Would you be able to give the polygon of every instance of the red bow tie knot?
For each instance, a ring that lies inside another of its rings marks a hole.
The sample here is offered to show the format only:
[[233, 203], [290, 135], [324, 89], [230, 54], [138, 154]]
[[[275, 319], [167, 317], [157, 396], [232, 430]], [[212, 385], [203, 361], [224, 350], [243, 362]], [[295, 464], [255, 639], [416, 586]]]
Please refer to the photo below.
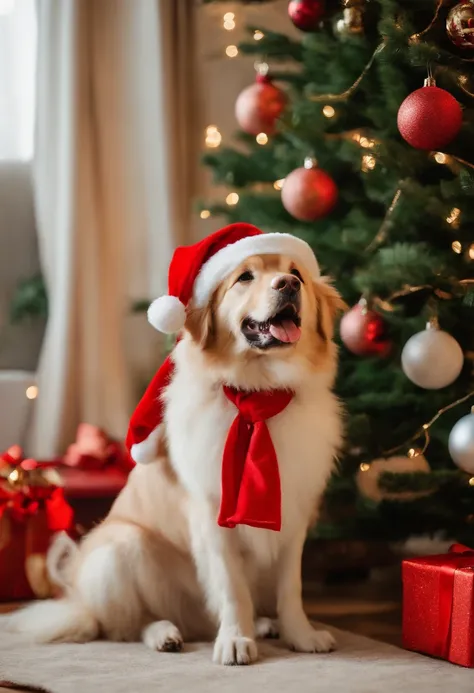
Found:
[[280, 531], [281, 527], [281, 492], [278, 462], [266, 421], [282, 412], [293, 398], [293, 392], [285, 390], [275, 390], [255, 392], [242, 392], [229, 387], [224, 387], [225, 396], [238, 408], [238, 413], [231, 426], [226, 441], [222, 465], [222, 495], [218, 524], [223, 527], [232, 528], [240, 524]]

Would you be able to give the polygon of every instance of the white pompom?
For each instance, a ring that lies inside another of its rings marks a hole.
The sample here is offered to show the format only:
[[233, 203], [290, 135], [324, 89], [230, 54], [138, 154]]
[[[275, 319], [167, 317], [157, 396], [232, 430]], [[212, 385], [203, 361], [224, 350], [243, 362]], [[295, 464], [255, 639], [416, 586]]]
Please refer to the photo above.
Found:
[[186, 313], [185, 307], [177, 297], [168, 295], [164, 295], [154, 300], [148, 308], [148, 321], [154, 328], [163, 333], [168, 334], [173, 334], [179, 332], [183, 327], [185, 323]]
[[136, 463], [145, 465], [155, 461], [158, 455], [158, 442], [161, 432], [161, 427], [159, 424], [149, 435], [144, 441], [131, 445], [130, 454], [132, 458]]

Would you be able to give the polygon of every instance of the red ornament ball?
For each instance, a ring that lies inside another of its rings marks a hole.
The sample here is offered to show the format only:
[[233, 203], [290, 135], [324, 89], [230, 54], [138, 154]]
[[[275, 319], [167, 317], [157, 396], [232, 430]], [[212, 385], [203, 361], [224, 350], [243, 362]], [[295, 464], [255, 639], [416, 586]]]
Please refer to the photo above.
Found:
[[325, 4], [324, 0], [290, 0], [288, 7], [288, 13], [291, 20], [296, 27], [302, 31], [309, 32], [316, 30], [320, 21], [324, 14], [325, 10]]
[[302, 221], [314, 221], [328, 215], [332, 210], [337, 202], [338, 190], [334, 180], [323, 170], [315, 167], [311, 168], [299, 167], [286, 176], [281, 193], [282, 203], [286, 210], [296, 219]]
[[462, 123], [462, 111], [459, 103], [448, 91], [434, 86], [425, 86], [410, 94], [402, 103], [398, 112], [397, 124], [401, 135], [409, 144], [418, 149], [429, 150], [441, 149], [450, 143], [458, 134]]
[[263, 132], [269, 136], [275, 132], [277, 120], [283, 111], [287, 101], [285, 93], [273, 84], [270, 78], [262, 75], [258, 75], [256, 83], [246, 88], [239, 94], [235, 106], [235, 113], [237, 121], [242, 130], [251, 135], [256, 135]]
[[471, 0], [458, 3], [449, 12], [446, 22], [446, 28], [448, 36], [454, 45], [460, 48], [470, 50], [474, 49], [474, 2]]
[[340, 323], [340, 332], [341, 338], [346, 347], [353, 353], [359, 356], [386, 356], [390, 351], [392, 344], [388, 336], [386, 324], [382, 316], [375, 311], [368, 309], [364, 301], [362, 301], [345, 314]]

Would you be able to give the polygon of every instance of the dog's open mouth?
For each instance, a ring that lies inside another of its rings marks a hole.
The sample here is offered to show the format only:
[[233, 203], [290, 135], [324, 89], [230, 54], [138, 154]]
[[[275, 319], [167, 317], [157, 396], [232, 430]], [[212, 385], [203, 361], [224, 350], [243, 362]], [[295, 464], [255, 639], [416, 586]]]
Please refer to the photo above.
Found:
[[264, 322], [258, 322], [249, 317], [243, 320], [242, 327], [242, 331], [247, 340], [251, 345], [261, 348], [290, 345], [296, 343], [300, 339], [301, 333], [301, 320], [298, 312], [296, 308], [293, 304], [288, 304]]

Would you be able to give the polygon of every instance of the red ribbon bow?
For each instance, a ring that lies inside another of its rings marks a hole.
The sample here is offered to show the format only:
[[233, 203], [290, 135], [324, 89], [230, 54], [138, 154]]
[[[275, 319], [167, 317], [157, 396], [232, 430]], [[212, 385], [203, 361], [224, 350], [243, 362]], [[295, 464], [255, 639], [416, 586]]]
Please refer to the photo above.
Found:
[[232, 424], [227, 437], [222, 464], [222, 495], [218, 523], [222, 527], [232, 528], [240, 524], [280, 531], [281, 527], [281, 492], [278, 462], [266, 421], [282, 412], [294, 397], [291, 391], [278, 390], [255, 392], [242, 392], [229, 387], [224, 387], [225, 396], [238, 408], [238, 413]]
[[440, 579], [439, 604], [439, 618], [435, 656], [442, 657], [448, 659], [451, 641], [451, 632], [453, 605], [455, 575], [457, 570], [470, 567], [474, 568], [474, 550], [460, 544], [455, 544], [450, 547], [449, 554], [445, 556], [441, 566]]
[[62, 489], [51, 483], [43, 485], [36, 485], [29, 483], [28, 472], [41, 469], [42, 465], [33, 459], [23, 459], [23, 452], [19, 446], [13, 446], [0, 455], [0, 466], [6, 465], [10, 468], [20, 468], [26, 475], [23, 482], [17, 487], [0, 486], [0, 519], [7, 510], [14, 521], [24, 521], [29, 517], [37, 513], [42, 504], [46, 511], [48, 528], [53, 532], [71, 529], [73, 522], [73, 510], [66, 500]]

